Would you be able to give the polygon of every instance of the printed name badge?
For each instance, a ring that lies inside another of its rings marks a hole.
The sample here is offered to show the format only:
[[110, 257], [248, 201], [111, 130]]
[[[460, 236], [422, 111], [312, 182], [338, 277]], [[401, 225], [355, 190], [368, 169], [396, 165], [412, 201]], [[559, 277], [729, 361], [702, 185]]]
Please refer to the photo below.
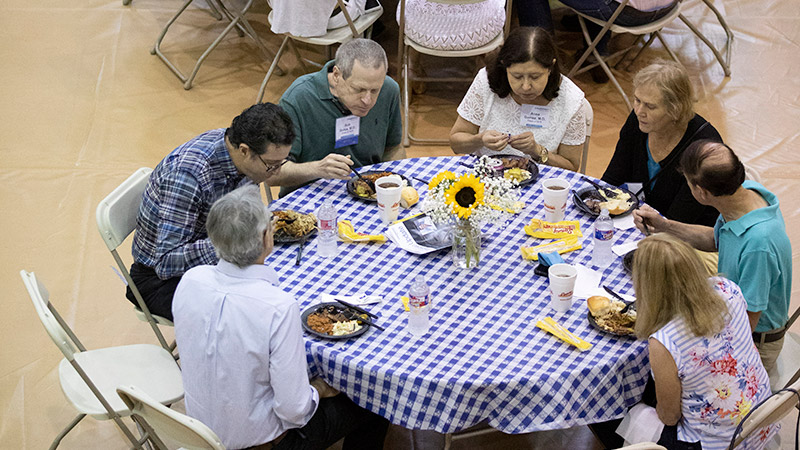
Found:
[[520, 125], [527, 127], [541, 128], [547, 126], [549, 120], [550, 108], [549, 106], [545, 106], [525, 104], [521, 106]]
[[335, 140], [335, 148], [339, 148], [351, 145], [357, 144], [360, 130], [360, 117], [353, 115], [343, 117], [336, 119]]

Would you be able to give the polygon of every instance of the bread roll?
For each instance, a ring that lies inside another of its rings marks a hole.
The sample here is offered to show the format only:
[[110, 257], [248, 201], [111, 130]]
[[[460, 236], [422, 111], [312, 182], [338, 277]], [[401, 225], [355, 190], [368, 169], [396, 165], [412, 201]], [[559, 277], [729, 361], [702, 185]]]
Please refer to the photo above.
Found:
[[592, 296], [587, 299], [587, 305], [589, 310], [592, 315], [596, 317], [601, 316], [609, 312], [611, 305], [611, 300], [604, 296]]
[[415, 188], [407, 186], [402, 189], [401, 194], [400, 204], [403, 208], [407, 209], [411, 207], [419, 201], [419, 195]]

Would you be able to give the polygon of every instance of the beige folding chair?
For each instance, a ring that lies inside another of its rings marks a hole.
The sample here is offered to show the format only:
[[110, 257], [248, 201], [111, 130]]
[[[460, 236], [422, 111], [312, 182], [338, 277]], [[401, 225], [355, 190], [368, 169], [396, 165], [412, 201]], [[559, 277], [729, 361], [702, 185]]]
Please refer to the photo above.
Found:
[[619, 448], [618, 450], [667, 450], [666, 448], [658, 444], [650, 442], [645, 442], [641, 443], [633, 444]]
[[168, 351], [172, 352], [175, 348], [175, 344], [169, 345], [157, 325], [174, 326], [171, 321], [163, 317], [151, 314], [131, 276], [117, 249], [135, 229], [138, 213], [142, 200], [142, 196], [148, 181], [152, 169], [143, 167], [136, 171], [113, 191], [100, 202], [96, 210], [96, 220], [99, 232], [112, 255], [127, 284], [133, 293], [139, 306], [135, 310], [137, 317], [141, 320], [149, 323], [161, 346]]
[[586, 135], [583, 147], [579, 172], [585, 174], [588, 157], [589, 143], [592, 132], [593, 124], [593, 110], [591, 105], [588, 100], [584, 97], [582, 105], [586, 124]]
[[790, 413], [796, 407], [800, 406], [800, 381], [772, 395], [757, 405], [754, 405], [750, 411], [739, 424], [731, 439], [732, 444], [730, 448], [738, 447], [744, 440], [764, 427], [777, 423]]
[[[172, 25], [194, 0], [186, 0], [172, 18], [165, 25], [151, 50], [151, 54], [158, 56], [165, 64], [184, 84], [184, 89], [190, 89], [201, 65], [209, 55], [219, 44], [232, 29], [236, 28], [240, 37], [249, 36], [256, 44], [266, 61], [270, 61], [272, 57], [270, 53], [245, 17], [253, 3], [253, 0], [247, 0], [242, 9], [237, 9], [233, 5], [230, 9], [220, 0], [206, 0], [211, 7], [213, 15], [221, 17], [220, 12], [230, 22], [221, 33], [209, 46], [197, 60], [189, 76], [185, 76], [164, 54], [161, 49], [161, 43]], [[282, 68], [277, 70], [282, 73]]]
[[[477, 48], [465, 50], [446, 50], [430, 48], [412, 40], [405, 33], [406, 24], [405, 13], [406, 0], [400, 0], [398, 51], [398, 63], [403, 105], [403, 146], [409, 146], [411, 142], [423, 144], [442, 145], [449, 145], [449, 139], [425, 139], [414, 137], [410, 125], [410, 108], [412, 91], [409, 87], [410, 81], [439, 82], [472, 82], [476, 73], [473, 73], [467, 77], [427, 77], [410, 75], [409, 54], [408, 48], [412, 48], [418, 53], [432, 56], [448, 58], [458, 58], [479, 56], [484, 55], [502, 46], [505, 37], [508, 33], [511, 21], [512, 0], [506, 0], [506, 20], [503, 31], [489, 42]], [[477, 3], [477, 0], [428, 0], [437, 3], [454, 4]], [[469, 29], [463, 32], [468, 33]]]
[[[571, 78], [576, 75], [591, 69], [599, 65], [607, 75], [623, 98], [628, 108], [632, 110], [632, 104], [605, 61], [620, 57], [615, 66], [619, 65], [628, 53], [635, 48], [645, 35], [650, 35], [648, 39], [631, 60], [631, 63], [636, 60], [641, 53], [650, 46], [657, 37], [674, 61], [678, 62], [677, 57], [667, 45], [661, 35], [660, 30], [665, 26], [675, 20], [680, 14], [680, 6], [676, 6], [664, 17], [645, 25], [630, 27], [617, 25], [613, 23], [630, 0], [622, 0], [612, 16], [606, 21], [589, 16], [573, 9], [578, 16], [583, 35], [588, 47], [569, 72], [567, 76]], [[596, 50], [596, 46], [604, 35], [609, 32], [618, 33], [627, 33], [637, 36], [636, 40], [631, 46], [604, 57]], [[588, 20], [603, 27], [599, 34], [593, 40], [589, 34], [584, 20]], [[597, 62], [581, 67], [590, 55], [594, 55]]]
[[224, 450], [224, 446], [218, 437], [208, 426], [197, 420], [166, 407], [136, 386], [119, 386], [116, 391], [138, 422], [145, 430], [150, 441], [158, 450], [168, 450], [166, 446], [160, 436], [168, 437], [183, 448], [193, 450], [197, 449]]
[[[713, 12], [720, 24], [726, 34], [726, 40], [723, 47], [724, 57], [720, 50], [714, 46], [706, 36], [692, 23], [681, 13], [679, 17], [690, 29], [712, 52], [723, 69], [725, 76], [730, 77], [731, 73], [730, 66], [731, 50], [734, 36], [731, 30], [727, 24], [723, 16], [717, 9], [710, 0], [701, 0]], [[684, 0], [681, 0], [680, 5], [682, 13], [687, 3]]]
[[784, 344], [777, 361], [776, 368], [770, 378], [771, 390], [775, 392], [797, 382], [800, 378], [800, 334], [790, 331], [788, 331], [800, 315], [800, 306], [794, 312], [785, 326], [786, 330]]
[[119, 384], [143, 386], [161, 403], [170, 404], [180, 400], [184, 394], [180, 371], [177, 364], [170, 353], [159, 346], [142, 344], [87, 350], [49, 301], [49, 294], [45, 287], [36, 277], [34, 273], [21, 270], [20, 274], [40, 320], [48, 334], [64, 356], [59, 365], [59, 378], [62, 390], [66, 398], [79, 413], [56, 437], [50, 447], [51, 450], [56, 448], [64, 437], [88, 414], [98, 420], [112, 419], [135, 448], [140, 449], [144, 440], [137, 439], [123, 422], [121, 418], [131, 413], [114, 391]]
[[[353, 20], [350, 16], [343, 0], [336, 0], [349, 26], [329, 30], [323, 36], [309, 37], [295, 36], [289, 33], [284, 33], [284, 38], [274, 59], [261, 85], [255, 103], [260, 103], [263, 99], [267, 84], [273, 73], [278, 66], [279, 60], [289, 45], [305, 72], [309, 72], [306, 62], [322, 68], [322, 65], [304, 58], [300, 54], [293, 42], [297, 41], [313, 45], [326, 47], [328, 54], [328, 59], [331, 59], [330, 46], [343, 43], [362, 36], [369, 38], [371, 34], [372, 26], [383, 13], [382, 5]], [[268, 16], [268, 21], [272, 24], [275, 12], [273, 9]]]

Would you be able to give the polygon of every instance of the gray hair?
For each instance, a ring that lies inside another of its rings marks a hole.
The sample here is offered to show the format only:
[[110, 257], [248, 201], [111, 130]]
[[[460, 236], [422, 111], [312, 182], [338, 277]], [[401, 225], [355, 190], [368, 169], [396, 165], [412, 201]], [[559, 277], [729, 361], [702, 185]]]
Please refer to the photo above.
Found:
[[365, 67], [375, 69], [382, 67], [388, 71], [388, 62], [386, 54], [383, 48], [376, 42], [369, 39], [357, 38], [343, 44], [337, 49], [335, 57], [335, 65], [341, 70], [343, 78], [346, 79], [350, 77], [356, 60]]
[[271, 214], [262, 201], [258, 187], [254, 185], [247, 185], [239, 188], [223, 196], [212, 205], [206, 221], [206, 229], [219, 258], [243, 268], [255, 263], [264, 250], [264, 233], [270, 224]]

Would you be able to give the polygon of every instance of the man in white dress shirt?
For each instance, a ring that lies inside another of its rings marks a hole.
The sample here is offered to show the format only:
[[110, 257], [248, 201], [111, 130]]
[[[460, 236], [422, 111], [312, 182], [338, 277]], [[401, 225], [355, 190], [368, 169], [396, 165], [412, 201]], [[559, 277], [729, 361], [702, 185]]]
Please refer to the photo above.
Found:
[[187, 414], [205, 423], [219, 436], [226, 448], [324, 449], [346, 436], [343, 448], [382, 448], [389, 421], [356, 406], [352, 401], [320, 380], [309, 382], [298, 306], [293, 296], [280, 289], [277, 273], [262, 263], [274, 248], [270, 215], [255, 186], [244, 186], [222, 197], [211, 207], [206, 224], [208, 234], [219, 257], [219, 264], [198, 266], [187, 271], [177, 287], [172, 306], [177, 344], [180, 351]]

